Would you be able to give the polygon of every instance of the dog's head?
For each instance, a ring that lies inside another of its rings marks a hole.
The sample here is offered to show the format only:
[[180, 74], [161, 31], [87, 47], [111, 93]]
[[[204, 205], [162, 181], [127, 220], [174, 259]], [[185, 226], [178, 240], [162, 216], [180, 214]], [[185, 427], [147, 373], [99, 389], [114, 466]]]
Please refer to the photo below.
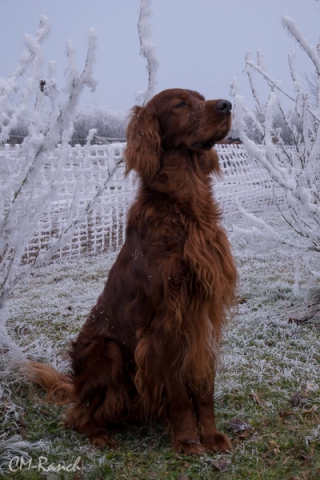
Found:
[[127, 128], [127, 147], [125, 153], [128, 173], [133, 168], [146, 180], [151, 179], [160, 168], [161, 153], [171, 152], [178, 149], [182, 151], [188, 150], [199, 155], [203, 160], [207, 159], [211, 166], [208, 170], [212, 171], [219, 168], [213, 160], [211, 150], [214, 144], [224, 138], [230, 130], [231, 124], [231, 114], [232, 104], [226, 100], [211, 100], [207, 101], [198, 92], [182, 89], [168, 89], [154, 96], [145, 107], [135, 106], [132, 111], [132, 115]]

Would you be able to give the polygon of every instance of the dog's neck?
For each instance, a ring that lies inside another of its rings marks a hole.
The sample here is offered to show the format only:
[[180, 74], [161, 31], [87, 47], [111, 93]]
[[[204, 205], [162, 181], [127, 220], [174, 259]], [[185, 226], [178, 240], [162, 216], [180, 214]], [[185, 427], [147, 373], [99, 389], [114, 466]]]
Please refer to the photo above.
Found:
[[151, 180], [147, 181], [142, 180], [138, 196], [147, 205], [154, 204], [155, 209], [161, 208], [161, 211], [166, 203], [171, 211], [174, 203], [176, 211], [180, 211], [182, 215], [192, 218], [202, 219], [205, 224], [220, 221], [220, 213], [216, 203], [214, 201], [212, 191], [212, 180], [211, 171], [219, 172], [219, 168], [218, 163], [215, 163], [216, 155], [214, 151], [212, 157], [210, 152], [199, 153], [190, 151], [185, 155], [181, 155], [181, 153], [174, 150], [169, 153], [164, 153], [161, 160], [161, 166], [156, 174]]

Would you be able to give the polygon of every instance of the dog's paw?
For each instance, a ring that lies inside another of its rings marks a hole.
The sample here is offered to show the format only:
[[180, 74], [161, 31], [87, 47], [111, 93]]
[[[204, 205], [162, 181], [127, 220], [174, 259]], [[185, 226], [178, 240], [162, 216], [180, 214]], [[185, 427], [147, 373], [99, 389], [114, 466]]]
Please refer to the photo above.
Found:
[[232, 446], [230, 441], [228, 437], [220, 432], [216, 432], [216, 433], [208, 435], [203, 437], [202, 442], [202, 444], [204, 448], [207, 452], [215, 453], [224, 452], [228, 452], [232, 451]]
[[199, 440], [189, 439], [191, 440], [188, 439], [184, 440], [176, 440], [174, 443], [173, 448], [174, 446], [174, 451], [178, 453], [183, 453], [189, 455], [200, 455], [206, 452], [206, 451], [204, 447]]
[[100, 433], [102, 434], [95, 435], [90, 437], [90, 443], [94, 446], [100, 448], [108, 447], [114, 449], [112, 448], [117, 448], [118, 446], [117, 442], [107, 433]]

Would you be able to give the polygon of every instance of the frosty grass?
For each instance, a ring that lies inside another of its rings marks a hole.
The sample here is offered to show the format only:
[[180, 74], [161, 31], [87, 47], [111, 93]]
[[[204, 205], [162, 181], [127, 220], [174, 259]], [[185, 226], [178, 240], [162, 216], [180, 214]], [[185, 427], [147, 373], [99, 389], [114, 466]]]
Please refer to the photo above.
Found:
[[[294, 260], [287, 256], [287, 251], [275, 250], [257, 254], [238, 243], [234, 243], [233, 248], [239, 272], [239, 307], [227, 327], [222, 348], [222, 361], [216, 384], [219, 423], [226, 426], [233, 417], [244, 417], [254, 429], [254, 413], [257, 408], [264, 408], [268, 415], [281, 409], [288, 410], [301, 407], [292, 407], [289, 402], [293, 394], [300, 392], [303, 409], [313, 408], [316, 401], [319, 405], [319, 346], [320, 330], [317, 315], [305, 322], [300, 322], [317, 292], [317, 281], [312, 277], [312, 290], [310, 274], [301, 268], [298, 296], [293, 294], [294, 276]], [[77, 334], [101, 290], [107, 277], [109, 269], [116, 257], [116, 253], [57, 263], [38, 269], [18, 285], [9, 301], [10, 320], [7, 325], [10, 336], [22, 351], [24, 356], [34, 360], [51, 364], [61, 370], [68, 371], [68, 358], [66, 354], [68, 344]], [[59, 439], [62, 434], [60, 429], [54, 439], [42, 438], [35, 433], [33, 442], [23, 441], [18, 432], [22, 431], [19, 421], [28, 411], [28, 406], [16, 393], [25, 382], [14, 366], [14, 358], [10, 357], [9, 352], [4, 352], [1, 358], [2, 367], [0, 394], [3, 433], [0, 438], [2, 473], [6, 471], [9, 459], [14, 455], [54, 451], [62, 457], [67, 450]], [[69, 447], [73, 453], [72, 444], [81, 453], [88, 455], [88, 443], [76, 434], [70, 432]], [[266, 208], [264, 216], [277, 229], [287, 228], [277, 216], [276, 209], [270, 206]], [[303, 439], [306, 445], [319, 439], [320, 427], [316, 420]], [[245, 220], [237, 215], [228, 214], [225, 224], [231, 239], [234, 224], [241, 225]], [[89, 454], [92, 461], [107, 462], [98, 452]], [[35, 387], [29, 387], [34, 389], [34, 402], [41, 404], [43, 397]], [[252, 401], [247, 408], [241, 406], [250, 397]], [[90, 469], [90, 463], [82, 468]], [[57, 422], [61, 413], [57, 413]]]

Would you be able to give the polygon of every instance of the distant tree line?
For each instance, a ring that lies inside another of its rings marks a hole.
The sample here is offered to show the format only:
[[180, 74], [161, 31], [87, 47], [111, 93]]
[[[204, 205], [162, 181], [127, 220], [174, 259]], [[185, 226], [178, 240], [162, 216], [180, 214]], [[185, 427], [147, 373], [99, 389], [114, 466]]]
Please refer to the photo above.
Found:
[[[98, 139], [101, 143], [105, 139], [109, 139], [113, 138], [118, 139], [124, 139], [125, 135], [128, 113], [125, 109], [117, 110], [113, 110], [107, 107], [99, 106], [95, 106], [87, 108], [80, 106], [77, 111], [74, 120], [74, 128], [71, 140], [71, 144], [85, 144], [87, 139], [89, 130], [96, 129], [96, 133], [93, 137], [93, 143]], [[28, 134], [30, 123], [29, 115], [27, 114], [20, 120], [17, 126], [10, 131], [10, 136], [8, 142], [11, 144], [20, 144]]]
[[[74, 129], [71, 141], [72, 145], [79, 144], [85, 144], [90, 129], [96, 129], [96, 133], [92, 138], [92, 143], [103, 143], [104, 139], [124, 139], [127, 124], [128, 112], [124, 109], [115, 110], [102, 106], [92, 106], [88, 108], [80, 106], [77, 111], [74, 120]], [[259, 128], [259, 124], [262, 126], [264, 121], [263, 114], [257, 110], [253, 112], [255, 119], [248, 117], [245, 119], [248, 137], [257, 144], [262, 144], [264, 140], [263, 133], [263, 129]], [[277, 138], [281, 138], [283, 143], [287, 145], [292, 145], [294, 141], [292, 129], [288, 128], [288, 124], [284, 119], [280, 110], [273, 118], [273, 129], [277, 134]], [[9, 142], [12, 144], [21, 143], [28, 133], [30, 122], [27, 115], [19, 121], [17, 126], [11, 130]], [[302, 133], [302, 125], [301, 118], [293, 111], [287, 114], [291, 119], [291, 123], [297, 134]], [[239, 133], [235, 127], [232, 127], [229, 137], [234, 139], [239, 137]], [[312, 86], [310, 81], [309, 86], [310, 97], [312, 98]]]
[[72, 138], [72, 143], [77, 144], [85, 143], [90, 129], [96, 129], [96, 134], [93, 138], [93, 143], [96, 137], [100, 137], [102, 140], [111, 138], [120, 139], [124, 139], [126, 129], [128, 112], [125, 110], [112, 110], [106, 107], [96, 106], [91, 108], [80, 107], [76, 114], [74, 121], [74, 132]]

